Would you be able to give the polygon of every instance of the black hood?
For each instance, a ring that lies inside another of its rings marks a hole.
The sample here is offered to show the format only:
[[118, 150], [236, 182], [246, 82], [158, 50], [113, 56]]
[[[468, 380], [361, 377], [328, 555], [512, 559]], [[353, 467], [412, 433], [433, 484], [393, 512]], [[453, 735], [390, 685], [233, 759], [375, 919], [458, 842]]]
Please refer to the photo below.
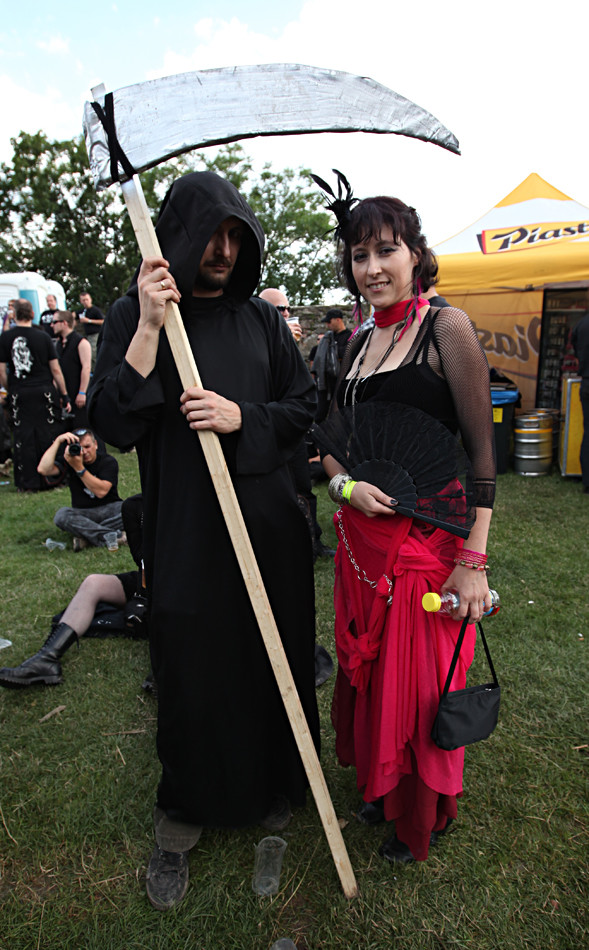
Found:
[[[190, 301], [197, 271], [208, 242], [221, 223], [228, 217], [235, 216], [246, 225], [238, 257], [224, 295], [239, 305], [252, 295], [259, 281], [264, 243], [264, 233], [254, 213], [235, 187], [228, 181], [211, 172], [194, 172], [186, 175], [175, 181], [168, 191], [161, 206], [156, 229], [163, 256], [167, 259], [184, 301]], [[136, 296], [136, 275], [129, 292]]]

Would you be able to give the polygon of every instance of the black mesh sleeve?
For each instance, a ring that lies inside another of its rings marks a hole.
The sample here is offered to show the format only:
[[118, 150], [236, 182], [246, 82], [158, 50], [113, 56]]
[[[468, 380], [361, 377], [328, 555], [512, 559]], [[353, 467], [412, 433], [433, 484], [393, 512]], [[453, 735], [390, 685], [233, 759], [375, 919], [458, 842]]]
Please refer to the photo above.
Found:
[[464, 447], [471, 462], [474, 474], [478, 506], [493, 508], [496, 473], [495, 446], [488, 363], [472, 322], [463, 311], [449, 307], [439, 311], [434, 322], [434, 338], [441, 362], [441, 368], [451, 390]]

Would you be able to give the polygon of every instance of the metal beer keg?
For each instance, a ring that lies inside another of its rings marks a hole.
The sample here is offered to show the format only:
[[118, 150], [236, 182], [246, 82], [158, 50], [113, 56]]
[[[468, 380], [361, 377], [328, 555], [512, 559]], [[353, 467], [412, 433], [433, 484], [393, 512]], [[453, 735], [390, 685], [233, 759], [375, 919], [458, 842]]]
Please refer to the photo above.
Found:
[[552, 466], [553, 450], [553, 416], [545, 411], [533, 410], [516, 417], [514, 431], [514, 470], [519, 474], [527, 476], [537, 476], [549, 474]]

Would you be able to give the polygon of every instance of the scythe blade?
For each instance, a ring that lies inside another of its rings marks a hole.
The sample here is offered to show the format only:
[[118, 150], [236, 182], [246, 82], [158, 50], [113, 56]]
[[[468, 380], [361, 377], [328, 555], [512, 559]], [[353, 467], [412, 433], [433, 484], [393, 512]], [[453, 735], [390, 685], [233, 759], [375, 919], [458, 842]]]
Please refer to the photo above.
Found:
[[[459, 154], [457, 138], [430, 113], [388, 88], [368, 78], [337, 71], [301, 65], [267, 64], [216, 69], [179, 74], [124, 87], [114, 92], [114, 112], [119, 143], [137, 173], [193, 149], [260, 136], [355, 131], [398, 134], [428, 141]], [[97, 190], [102, 190], [112, 183], [109, 150], [104, 128], [88, 101], [84, 109], [84, 130], [91, 168]], [[96, 101], [104, 107], [104, 95], [98, 95]]]

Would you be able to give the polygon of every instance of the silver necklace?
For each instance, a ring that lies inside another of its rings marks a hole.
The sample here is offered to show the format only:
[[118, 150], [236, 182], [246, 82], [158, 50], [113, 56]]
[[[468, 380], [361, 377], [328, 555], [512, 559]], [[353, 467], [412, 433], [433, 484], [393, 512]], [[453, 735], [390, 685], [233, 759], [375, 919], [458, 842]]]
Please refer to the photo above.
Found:
[[382, 355], [377, 357], [375, 361], [371, 364], [365, 372], [361, 375], [361, 371], [368, 352], [374, 329], [374, 325], [370, 330], [362, 353], [358, 361], [358, 364], [354, 373], [347, 382], [344, 399], [344, 404], [349, 405], [348, 398], [351, 385], [351, 406], [355, 405], [357, 400], [356, 397], [359, 384], [371, 376], [375, 375], [387, 359], [393, 350], [401, 334], [407, 325], [410, 314], [407, 317], [396, 325], [391, 342]]

